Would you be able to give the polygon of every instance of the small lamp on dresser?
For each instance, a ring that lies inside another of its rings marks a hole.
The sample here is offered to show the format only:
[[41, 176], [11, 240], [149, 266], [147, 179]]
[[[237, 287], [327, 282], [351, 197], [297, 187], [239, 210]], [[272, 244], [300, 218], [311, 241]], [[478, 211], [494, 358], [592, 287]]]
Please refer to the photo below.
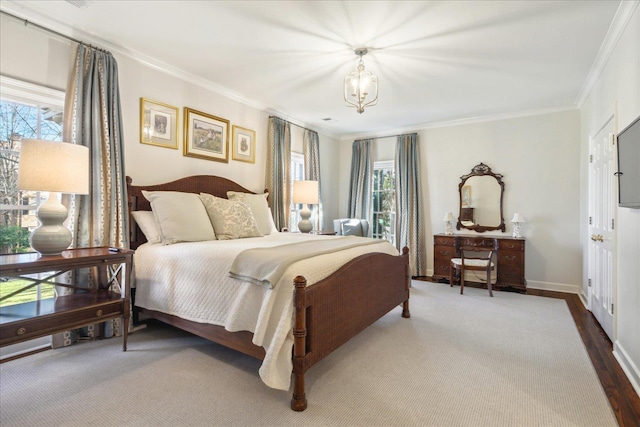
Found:
[[313, 225], [310, 220], [311, 212], [308, 205], [314, 204], [318, 204], [319, 198], [319, 188], [318, 181], [306, 180], [301, 180], [299, 181], [294, 181], [293, 192], [293, 202], [303, 204], [303, 208], [300, 212], [301, 219], [298, 224], [299, 231], [303, 233], [308, 233], [312, 231]]
[[40, 140], [23, 140], [21, 144], [18, 171], [18, 178], [17, 189], [31, 191], [49, 191], [49, 198], [37, 209], [37, 217], [41, 225], [32, 231], [30, 238], [31, 247], [42, 255], [57, 255], [68, 248], [72, 240], [71, 231], [63, 225], [68, 213], [67, 208], [59, 201], [59, 193], [78, 194], [89, 194], [89, 147], [70, 143]]
[[452, 223], [454, 220], [453, 214], [450, 212], [448, 212], [444, 215], [443, 220], [445, 223], [445, 235], [453, 235], [453, 230]]
[[513, 232], [512, 236], [515, 238], [521, 238], [520, 229], [522, 223], [526, 222], [524, 217], [519, 213], [514, 213], [514, 215], [511, 221], [513, 225]]

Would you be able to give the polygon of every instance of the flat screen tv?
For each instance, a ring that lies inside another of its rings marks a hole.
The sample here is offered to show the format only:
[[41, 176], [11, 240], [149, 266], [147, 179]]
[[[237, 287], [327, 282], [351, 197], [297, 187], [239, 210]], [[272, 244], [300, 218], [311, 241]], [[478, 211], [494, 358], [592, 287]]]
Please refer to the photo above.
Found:
[[615, 174], [618, 176], [619, 202], [619, 207], [636, 208], [640, 208], [640, 116], [617, 135], [618, 163], [618, 172]]

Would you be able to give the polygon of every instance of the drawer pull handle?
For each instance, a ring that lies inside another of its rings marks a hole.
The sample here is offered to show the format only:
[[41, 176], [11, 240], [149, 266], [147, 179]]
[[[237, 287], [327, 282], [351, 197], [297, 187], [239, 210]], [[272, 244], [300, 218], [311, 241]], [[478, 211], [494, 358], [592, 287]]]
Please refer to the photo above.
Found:
[[511, 249], [515, 248], [515, 245], [513, 244], [506, 244], [507, 248]]
[[516, 258], [516, 256], [505, 256], [505, 259], [508, 261], [514, 261]]
[[448, 250], [440, 250], [440, 254], [442, 255], [446, 255], [450, 253], [449, 252]]
[[17, 328], [16, 334], [19, 335], [24, 335], [26, 332], [26, 328], [22, 327], [18, 329]]
[[103, 310], [100, 309], [96, 311], [96, 316], [98, 316], [98, 317], [103, 315]]

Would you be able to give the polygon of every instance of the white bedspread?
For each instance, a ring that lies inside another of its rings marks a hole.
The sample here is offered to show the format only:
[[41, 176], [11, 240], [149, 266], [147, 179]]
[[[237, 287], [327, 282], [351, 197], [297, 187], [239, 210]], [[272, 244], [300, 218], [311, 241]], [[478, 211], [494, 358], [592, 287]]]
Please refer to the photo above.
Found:
[[309, 285], [322, 280], [350, 260], [365, 253], [376, 252], [398, 255], [398, 251], [389, 242], [382, 240], [378, 243], [350, 248], [339, 252], [321, 255], [296, 262], [287, 269], [276, 286], [272, 289], [229, 277], [229, 269], [238, 253], [251, 247], [269, 247], [312, 239], [329, 239], [341, 237], [311, 235], [292, 233], [276, 233], [262, 237], [230, 240], [179, 243], [165, 246], [159, 244], [144, 244], [137, 249], [134, 257], [136, 281], [136, 306], [166, 313], [197, 322], [219, 325], [230, 331], [247, 330], [254, 333], [253, 344], [264, 347], [266, 355], [259, 371], [262, 381], [271, 388], [289, 390], [292, 369], [293, 279], [298, 275], [304, 275]]

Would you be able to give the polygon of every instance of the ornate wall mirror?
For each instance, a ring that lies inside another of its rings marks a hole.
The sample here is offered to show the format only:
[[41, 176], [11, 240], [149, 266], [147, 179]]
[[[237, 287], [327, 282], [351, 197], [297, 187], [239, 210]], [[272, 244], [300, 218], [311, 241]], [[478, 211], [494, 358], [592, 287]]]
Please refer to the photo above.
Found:
[[472, 168], [472, 172], [461, 177], [461, 183], [459, 184], [460, 208], [456, 229], [460, 230], [462, 228], [479, 232], [495, 230], [506, 231], [502, 208], [503, 204], [504, 183], [500, 174], [493, 173], [490, 167], [481, 163]]

